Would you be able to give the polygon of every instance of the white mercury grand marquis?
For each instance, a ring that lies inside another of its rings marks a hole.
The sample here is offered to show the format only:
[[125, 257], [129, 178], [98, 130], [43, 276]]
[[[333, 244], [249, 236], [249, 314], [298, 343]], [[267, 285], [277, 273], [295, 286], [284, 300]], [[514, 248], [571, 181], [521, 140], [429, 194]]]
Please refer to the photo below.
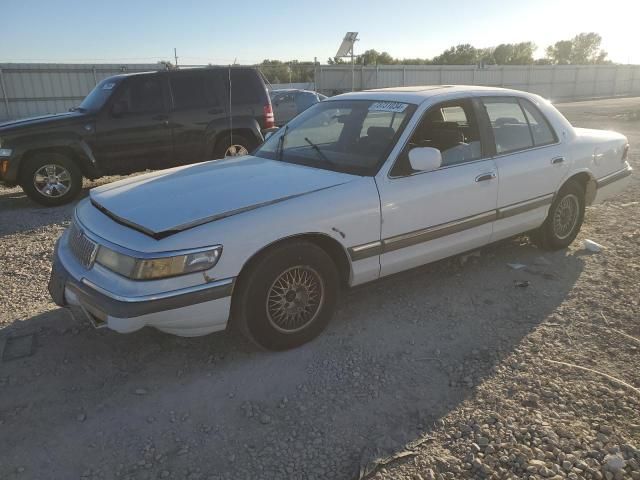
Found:
[[628, 139], [615, 132], [575, 128], [547, 101], [534, 94], [504, 89], [463, 86], [431, 86], [385, 89], [344, 94], [316, 104], [269, 137], [253, 154], [145, 174], [95, 188], [77, 205], [71, 227], [58, 240], [49, 289], [56, 304], [78, 306], [95, 325], [129, 333], [147, 325], [180, 336], [203, 335], [235, 325], [261, 347], [277, 350], [295, 347], [317, 336], [329, 322], [341, 287], [358, 285], [527, 231], [542, 249], [563, 249], [574, 240], [582, 224], [585, 208], [623, 190], [632, 171], [627, 161]]

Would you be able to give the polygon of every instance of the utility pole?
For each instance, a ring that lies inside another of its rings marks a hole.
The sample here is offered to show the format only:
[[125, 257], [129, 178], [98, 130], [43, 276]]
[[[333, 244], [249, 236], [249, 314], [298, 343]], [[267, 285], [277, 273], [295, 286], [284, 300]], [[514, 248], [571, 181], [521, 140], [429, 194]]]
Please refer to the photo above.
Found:
[[175, 65], [176, 69], [178, 66], [178, 61], [177, 50], [174, 46], [174, 51]]

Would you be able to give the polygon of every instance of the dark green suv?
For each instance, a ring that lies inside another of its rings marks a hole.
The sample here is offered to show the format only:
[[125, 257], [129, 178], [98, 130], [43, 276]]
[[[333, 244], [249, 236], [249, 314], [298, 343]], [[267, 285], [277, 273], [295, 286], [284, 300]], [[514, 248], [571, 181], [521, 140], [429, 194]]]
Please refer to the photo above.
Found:
[[245, 67], [212, 67], [118, 75], [101, 80], [80, 105], [65, 113], [21, 120], [0, 124], [0, 182], [10, 186], [19, 184], [30, 198], [43, 205], [52, 206], [68, 203], [81, 191], [83, 177], [93, 179], [106, 175], [127, 174], [139, 171], [162, 169], [229, 156], [243, 155], [251, 151], [263, 141], [262, 131], [275, 125], [271, 103], [263, 78], [258, 70]]

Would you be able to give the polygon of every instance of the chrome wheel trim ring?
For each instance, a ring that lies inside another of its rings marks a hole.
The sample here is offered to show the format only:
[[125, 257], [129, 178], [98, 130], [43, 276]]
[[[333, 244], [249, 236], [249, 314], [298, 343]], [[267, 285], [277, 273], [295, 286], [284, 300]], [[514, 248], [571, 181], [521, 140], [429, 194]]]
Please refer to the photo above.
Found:
[[573, 232], [578, 222], [580, 206], [578, 197], [574, 194], [568, 194], [560, 200], [555, 210], [553, 218], [553, 228], [554, 234], [559, 240], [563, 240], [569, 237]]
[[271, 326], [281, 333], [291, 334], [298, 332], [309, 326], [318, 316], [324, 303], [325, 293], [325, 286], [321, 275], [314, 269], [307, 265], [297, 265], [286, 270], [277, 276], [267, 292], [266, 303], [266, 309], [267, 317]]
[[225, 157], [231, 157], [247, 155], [249, 153], [247, 148], [245, 146], [238, 144], [233, 144], [229, 146], [225, 152]]
[[71, 174], [68, 169], [61, 165], [57, 164], [46, 164], [37, 169], [33, 176], [33, 184], [36, 190], [42, 195], [49, 198], [62, 197], [70, 190], [72, 181]]

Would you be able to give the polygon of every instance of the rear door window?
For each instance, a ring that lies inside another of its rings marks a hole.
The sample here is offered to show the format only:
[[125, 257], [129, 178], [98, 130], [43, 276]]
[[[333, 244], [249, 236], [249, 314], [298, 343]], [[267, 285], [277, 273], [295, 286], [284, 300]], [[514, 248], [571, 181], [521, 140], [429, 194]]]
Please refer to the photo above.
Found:
[[516, 98], [489, 98], [482, 101], [490, 121], [495, 141], [497, 154], [504, 154], [533, 147], [534, 143], [527, 119], [524, 112]]
[[170, 76], [171, 87], [175, 109], [180, 110], [216, 106], [220, 104], [220, 100], [217, 94], [214, 79], [209, 76], [198, 74], [178, 74]]
[[530, 126], [535, 146], [542, 146], [552, 144], [557, 142], [557, 138], [548, 121], [540, 111], [540, 110], [528, 101], [520, 98], [520, 103], [525, 112], [528, 121]]

